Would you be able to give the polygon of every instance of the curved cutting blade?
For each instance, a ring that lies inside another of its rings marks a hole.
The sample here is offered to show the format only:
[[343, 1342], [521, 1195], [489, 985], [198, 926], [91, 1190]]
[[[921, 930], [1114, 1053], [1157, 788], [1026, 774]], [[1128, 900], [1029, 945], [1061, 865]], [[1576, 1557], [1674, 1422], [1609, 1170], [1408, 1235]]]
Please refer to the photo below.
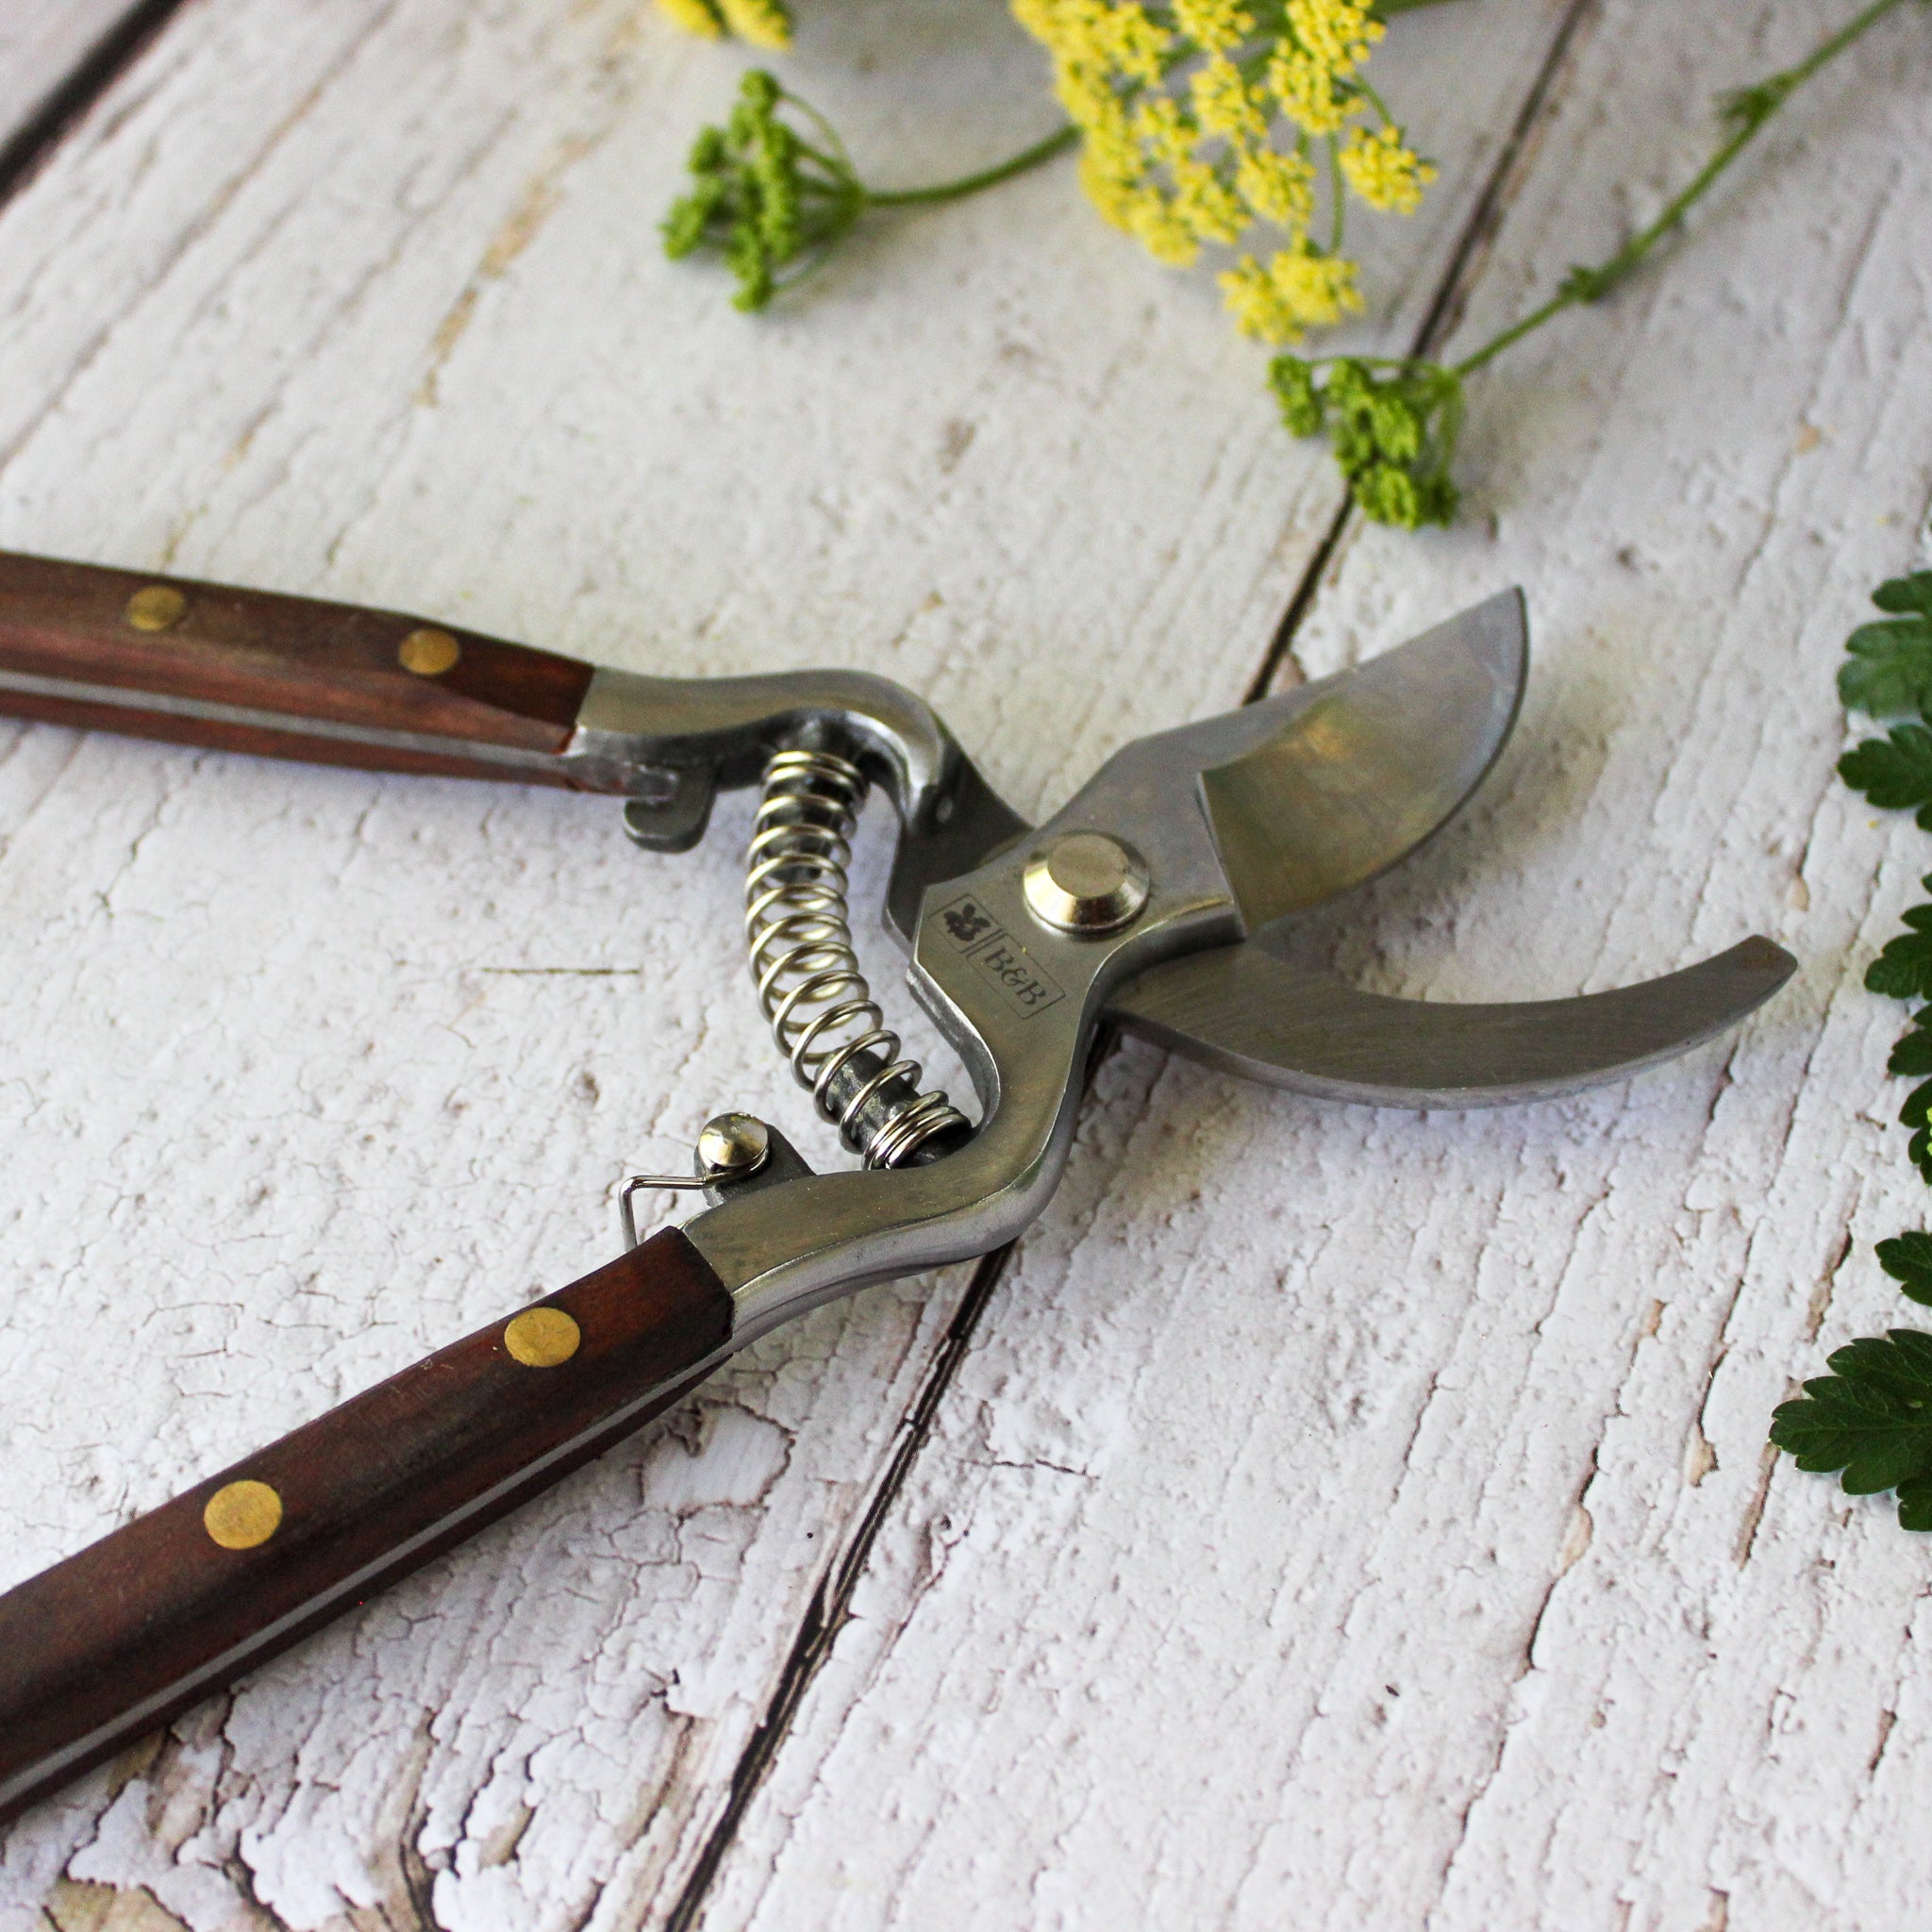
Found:
[[1240, 753], [1200, 772], [1200, 791], [1224, 873], [1250, 931], [1357, 887], [1406, 857], [1451, 818], [1482, 780], [1503, 747], [1518, 713], [1527, 669], [1527, 622], [1523, 593], [1512, 589], [1350, 672], [1288, 692], [1213, 724], [1239, 730], [1246, 741]]
[[1251, 941], [1163, 962], [1124, 984], [1108, 1002], [1108, 1014], [1135, 1033], [1230, 1072], [1332, 1099], [1410, 1108], [1471, 1108], [1550, 1097], [1614, 1079], [1680, 1054], [1741, 1020], [1788, 980], [1797, 962], [1767, 939], [1754, 938], [1684, 971], [1613, 991], [1558, 1000], [1500, 1005], [1465, 1005], [1413, 1001], [1359, 991], [1326, 974], [1294, 967]]

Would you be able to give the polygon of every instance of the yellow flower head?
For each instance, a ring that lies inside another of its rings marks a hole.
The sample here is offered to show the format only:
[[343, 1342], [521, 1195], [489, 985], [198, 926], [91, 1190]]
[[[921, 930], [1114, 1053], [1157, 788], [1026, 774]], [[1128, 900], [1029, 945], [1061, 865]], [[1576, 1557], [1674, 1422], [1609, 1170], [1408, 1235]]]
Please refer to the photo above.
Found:
[[1356, 264], [1341, 258], [1317, 255], [1306, 246], [1275, 255], [1269, 264], [1269, 274], [1285, 306], [1302, 328], [1329, 326], [1362, 308]]
[[1351, 130], [1340, 153], [1340, 165], [1353, 190], [1371, 207], [1402, 214], [1413, 214], [1421, 205], [1424, 188], [1437, 176], [1436, 167], [1419, 158], [1404, 142], [1400, 129], [1386, 125], [1372, 134], [1358, 125]]
[[783, 50], [791, 45], [792, 25], [789, 9], [782, 0], [716, 0], [726, 25], [733, 33], [755, 45], [774, 50]]
[[717, 39], [724, 33], [724, 20], [709, 0], [658, 0], [661, 10], [674, 24], [686, 31], [707, 38]]
[[1174, 213], [1192, 236], [1202, 242], [1227, 244], [1238, 242], [1249, 220], [1241, 201], [1210, 165], [1195, 159], [1174, 170]]
[[1359, 0], [1287, 0], [1287, 19], [1305, 54], [1338, 78], [1345, 78], [1365, 63], [1385, 30]]
[[1254, 32], [1254, 18], [1234, 0], [1174, 0], [1174, 16], [1179, 32], [1207, 53], [1223, 54], [1238, 46]]
[[[1318, 169], [1307, 150], [1311, 137], [1329, 142], [1353, 192], [1376, 207], [1409, 212], [1435, 171], [1407, 147], [1398, 129], [1346, 131], [1370, 100], [1356, 76], [1384, 30], [1364, 0], [1008, 0], [1015, 16], [1052, 54], [1057, 95], [1082, 134], [1082, 185], [1107, 220], [1133, 234], [1163, 263], [1191, 264], [1205, 243], [1237, 247], [1258, 222], [1283, 232], [1289, 244], [1265, 260], [1243, 255], [1221, 279], [1229, 307], [1242, 329], [1274, 342], [1289, 342], [1360, 308], [1355, 267], [1335, 250], [1318, 251], [1308, 239], [1318, 208]], [[666, 4], [718, 6], [777, 5], [779, 0], [666, 0]], [[1297, 131], [1291, 153], [1271, 144], [1282, 117]], [[1250, 77], [1265, 54], [1265, 78]]]
[[1241, 146], [1257, 142], [1265, 138], [1268, 121], [1235, 65], [1219, 52], [1194, 72], [1190, 86], [1193, 113], [1205, 134], [1224, 137]]
[[1104, 19], [1093, 27], [1093, 36], [1110, 66], [1122, 76], [1151, 88], [1160, 83], [1163, 59], [1171, 36], [1151, 20], [1137, 0], [1124, 0], [1123, 4], [1101, 9]]
[[1128, 227], [1158, 260], [1169, 266], [1191, 267], [1198, 257], [1200, 242], [1173, 201], [1151, 186], [1136, 192], [1126, 211]]
[[1142, 191], [1138, 169], [1117, 167], [1090, 142], [1083, 149], [1080, 163], [1080, 176], [1083, 189], [1104, 219], [1124, 231], [1134, 233], [1134, 213]]
[[1220, 278], [1225, 304], [1241, 331], [1274, 344], [1298, 342], [1308, 328], [1330, 325], [1361, 307], [1355, 264], [1337, 257], [1321, 256], [1306, 246], [1276, 254], [1266, 266], [1246, 256]]
[[1267, 85], [1281, 109], [1293, 124], [1310, 135], [1323, 136], [1338, 132], [1356, 105], [1351, 98], [1338, 90], [1334, 71], [1300, 50], [1284, 44], [1268, 65]]
[[1151, 162], [1174, 171], [1190, 162], [1199, 132], [1187, 120], [1178, 105], [1165, 94], [1146, 94], [1135, 105], [1132, 119], [1133, 135]]
[[1301, 154], [1282, 154], [1267, 148], [1254, 148], [1241, 155], [1234, 184], [1250, 209], [1259, 218], [1298, 233], [1306, 229], [1313, 219], [1316, 175], [1314, 166]]

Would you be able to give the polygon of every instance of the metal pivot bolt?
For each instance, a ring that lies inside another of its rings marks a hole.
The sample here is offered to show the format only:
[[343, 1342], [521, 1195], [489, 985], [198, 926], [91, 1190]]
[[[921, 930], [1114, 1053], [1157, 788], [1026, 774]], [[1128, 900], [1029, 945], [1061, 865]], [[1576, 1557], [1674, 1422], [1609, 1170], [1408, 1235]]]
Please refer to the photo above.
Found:
[[1146, 906], [1150, 876], [1137, 854], [1122, 842], [1098, 833], [1082, 832], [1061, 836], [1030, 858], [1024, 873], [1024, 893], [1029, 910], [1042, 924], [1074, 935], [1099, 935], [1115, 931], [1132, 922]]
[[705, 1124], [696, 1141], [697, 1165], [703, 1180], [714, 1183], [743, 1178], [763, 1166], [771, 1148], [767, 1126], [756, 1117], [740, 1111], [719, 1114]]

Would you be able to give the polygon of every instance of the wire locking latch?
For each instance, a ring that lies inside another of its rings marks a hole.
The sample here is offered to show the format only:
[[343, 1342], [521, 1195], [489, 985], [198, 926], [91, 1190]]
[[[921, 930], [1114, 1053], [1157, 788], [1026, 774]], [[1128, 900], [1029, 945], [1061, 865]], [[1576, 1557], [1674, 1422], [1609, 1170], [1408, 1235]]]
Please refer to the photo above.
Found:
[[764, 1171], [771, 1162], [774, 1132], [758, 1118], [742, 1112], [725, 1112], [710, 1119], [696, 1137], [692, 1175], [633, 1174], [625, 1178], [618, 1200], [627, 1249], [639, 1245], [633, 1196], [643, 1191], [708, 1191], [730, 1187]]

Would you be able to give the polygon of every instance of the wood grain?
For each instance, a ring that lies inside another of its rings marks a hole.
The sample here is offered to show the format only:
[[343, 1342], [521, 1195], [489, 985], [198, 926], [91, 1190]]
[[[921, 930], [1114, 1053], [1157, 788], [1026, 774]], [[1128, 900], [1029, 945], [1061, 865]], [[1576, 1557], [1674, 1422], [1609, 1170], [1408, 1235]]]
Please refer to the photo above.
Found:
[[[841, 1635], [705, 1903], [707, 1927], [1168, 1924], [1269, 1928], [1566, 1926], [1634, 1932], [1915, 1924], [1932, 1907], [1912, 1819], [1932, 1716], [1923, 1538], [1766, 1453], [1771, 1409], [1836, 1343], [1915, 1317], [1873, 1259], [1874, 1239], [1925, 1222], [1883, 1061], [1901, 1012], [1858, 983], [1928, 861], [1924, 832], [1864, 808], [1832, 774], [1845, 735], [1831, 679], [1875, 582], [1927, 558], [1932, 399], [1924, 289], [1908, 239], [1927, 225], [1932, 48], [1911, 16], [1793, 110], [1656, 274], [1535, 339], [1472, 389], [1468, 521], [1422, 541], [1352, 525], [1294, 645], [1308, 675], [1326, 674], [1510, 581], [1526, 587], [1533, 625], [1530, 693], [1511, 748], [1467, 818], [1421, 858], [1301, 933], [1306, 955], [1379, 991], [1449, 999], [1591, 991], [1687, 961], [1760, 925], [1800, 955], [1802, 975], [1729, 1046], [1599, 1095], [1491, 1117], [1315, 1108], [1130, 1047], [1105, 1072], [1081, 1165], [1002, 1284]], [[1598, 258], [1696, 165], [1716, 92], [1799, 54], [1843, 17], [1835, 7], [1698, 8], [1696, 32], [1647, 6], [1601, 8], [1561, 75], [1451, 352], [1520, 315], [1575, 261]]]
[[[1913, 260], [1911, 9], [1897, 42], [1805, 100], [1654, 279], [1568, 323], [1475, 398], [1474, 521], [1450, 536], [1347, 538], [1296, 644], [1324, 671], [1521, 577], [1539, 623], [1531, 716], [1479, 819], [1307, 943], [1403, 992], [1559, 993], [1659, 970], [1761, 923], [1769, 891], [1808, 969], [1796, 1024], [1769, 1014], [1743, 1055], [1511, 1120], [1324, 1115], [1131, 1049], [1108, 1070], [1065, 1191], [975, 1326], [959, 1278], [878, 1291], [757, 1346], [667, 1424], [14, 1827], [0, 1849], [0, 1906], [38, 1932], [118, 1910], [213, 1926], [782, 1924], [1233, 1923], [1869, 1926], [1924, 1916], [1905, 1796], [1926, 1720], [1910, 1551], [1879, 1517], [1759, 1462], [1762, 1417], [1790, 1377], [1889, 1307], [1868, 1246], [1916, 1212], [1879, 1074], [1890, 1020], [1854, 983], [1924, 858], [1830, 801], [1829, 663], [1868, 587], [1911, 553], [1926, 438], [1909, 433], [1925, 333]], [[1280, 437], [1207, 288], [1143, 264], [1050, 171], [925, 223], [881, 224], [767, 327], [727, 313], [716, 276], [655, 262], [647, 228], [694, 122], [729, 98], [729, 61], [617, 5], [496, 9], [225, 4], [191, 10], [0, 222], [9, 383], [0, 393], [0, 541], [414, 609], [613, 663], [681, 673], [852, 661], [931, 694], [1008, 796], [1049, 808], [1123, 739], [1235, 701], [1338, 508], [1326, 459]], [[0, 726], [0, 961], [14, 993], [0, 1079], [8, 1365], [8, 1577], [33, 1568], [468, 1324], [492, 1255], [539, 1280], [595, 1257], [619, 1161], [663, 1166], [719, 1103], [752, 1106], [808, 1147], [815, 1128], [756, 1024], [730, 927], [741, 811], [685, 861], [639, 860], [562, 798], [292, 771]], [[1468, 328], [1509, 318], [1695, 165], [1710, 92], [1798, 52], [1840, 14], [1811, 1], [1706, 11], [1680, 42], [1651, 7], [1590, 8], [1500, 212]], [[935, 178], [1037, 134], [1039, 63], [989, 0], [845, 0], [817, 10], [791, 75], [890, 179]], [[1444, 168], [1425, 217], [1370, 233], [1376, 348], [1408, 341], [1568, 5], [1466, 0], [1392, 27], [1374, 72]], [[112, 1389], [86, 1364], [133, 1327], [142, 1344]]]
[[[19, 1812], [543, 1491], [662, 1411], [729, 1341], [731, 1297], [683, 1234], [668, 1228], [593, 1274], [435, 1353], [0, 1596], [0, 1820]], [[253, 1517], [230, 1531], [217, 1512], [236, 1493], [253, 1505]]]
[[[0, 712], [110, 728], [169, 741], [358, 766], [565, 782], [562, 771], [491, 764], [459, 757], [463, 745], [487, 746], [556, 758], [568, 744], [592, 668], [577, 660], [400, 614], [188, 579], [0, 552], [0, 670], [82, 687], [100, 696], [78, 700], [0, 688]], [[450, 754], [303, 736], [305, 720], [451, 741]], [[190, 719], [141, 707], [144, 694], [272, 715], [290, 726]]]

